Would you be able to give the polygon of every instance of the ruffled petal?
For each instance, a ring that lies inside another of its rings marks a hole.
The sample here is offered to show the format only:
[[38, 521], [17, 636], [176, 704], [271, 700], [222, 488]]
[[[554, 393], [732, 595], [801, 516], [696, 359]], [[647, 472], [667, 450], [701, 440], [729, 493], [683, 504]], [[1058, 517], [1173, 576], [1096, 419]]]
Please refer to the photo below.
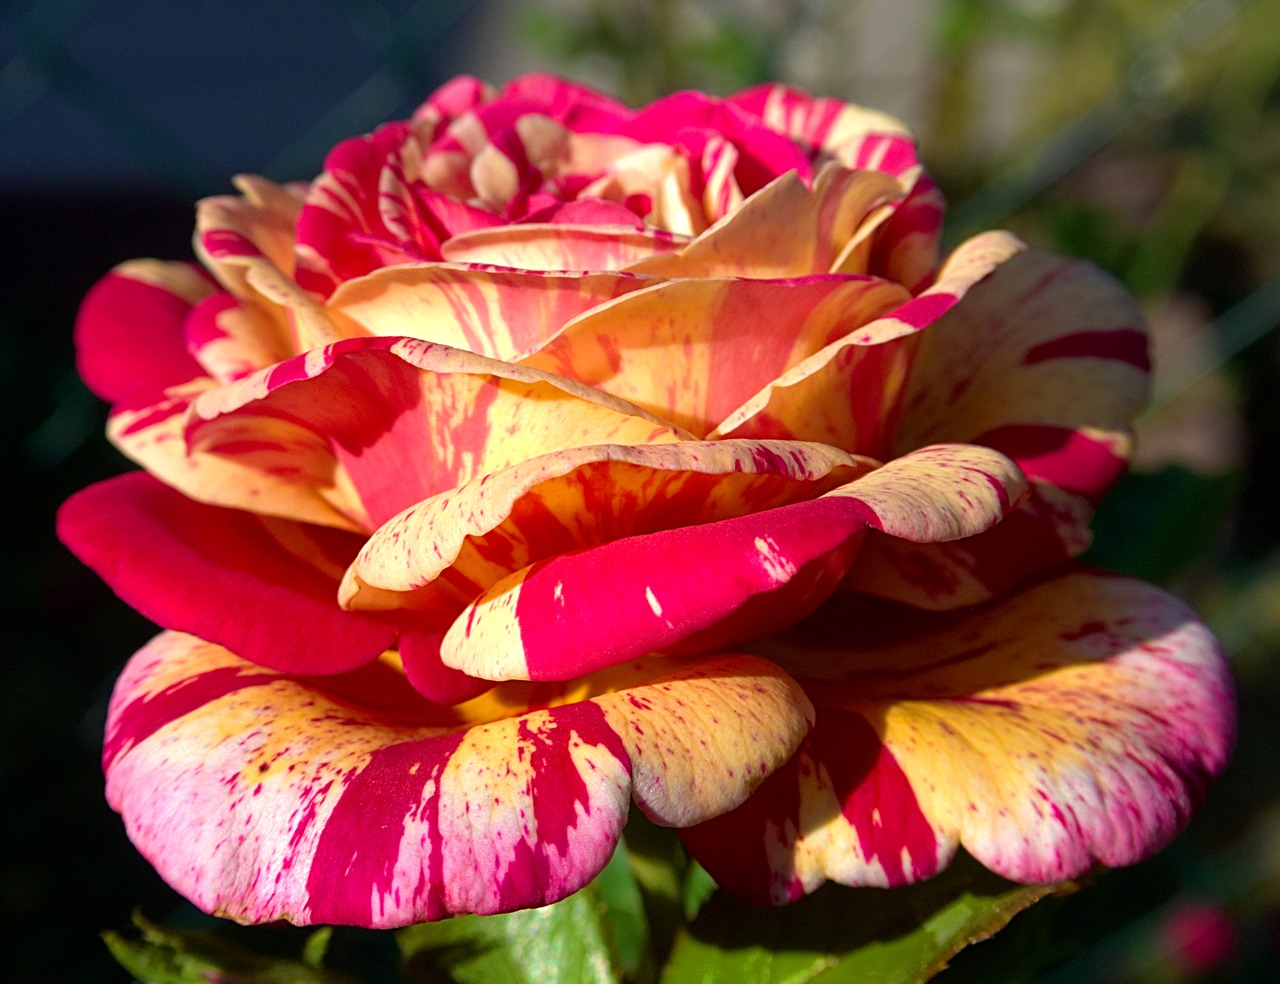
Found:
[[228, 416], [193, 433], [189, 425], [192, 403], [214, 386], [208, 379], [172, 390], [172, 396], [141, 409], [116, 411], [108, 420], [107, 435], [123, 453], [166, 484], [193, 499], [210, 505], [249, 510], [262, 515], [351, 530], [369, 528], [361, 503], [324, 435], [288, 419], [270, 416]]
[[375, 531], [348, 572], [339, 598], [352, 608], [422, 608], [413, 595], [423, 588], [428, 596], [438, 591], [442, 574], [457, 594], [478, 594], [505, 576], [543, 558], [631, 536], [727, 519], [819, 496], [876, 467], [876, 463], [821, 445], [774, 442], [723, 441], [706, 443], [687, 441], [649, 446], [590, 445], [536, 457], [482, 477], [411, 507]]
[[295, 226], [305, 189], [294, 186], [279, 186], [258, 177], [241, 175], [235, 179], [242, 196], [218, 196], [202, 199], [197, 208], [195, 247], [197, 255], [230, 294], [260, 308], [275, 321], [291, 340], [290, 351], [301, 351], [340, 337], [313, 297], [295, 281]]
[[582, 382], [643, 407], [697, 435], [704, 435], [765, 384], [835, 340], [851, 334], [909, 299], [899, 286], [875, 278], [831, 275], [778, 280], [715, 277], [669, 281], [637, 291], [595, 308], [569, 324], [538, 351], [521, 360], [525, 365]]
[[826, 599], [848, 566], [865, 529], [875, 528], [894, 536], [928, 542], [972, 535], [995, 524], [1023, 492], [1023, 478], [1006, 458], [988, 449], [956, 445], [922, 449], [818, 498], [736, 518], [623, 539], [537, 563], [495, 583], [460, 615], [444, 637], [443, 662], [485, 679], [563, 680], [657, 650], [704, 651], [731, 647], [797, 622]]
[[615, 849], [632, 798], [659, 824], [691, 824], [737, 805], [793, 752], [812, 720], [810, 704], [798, 686], [765, 660], [733, 654], [677, 662], [653, 657], [565, 688], [503, 688], [455, 710], [426, 705], [385, 662], [323, 681], [293, 678], [261, 669], [188, 635], [162, 634], [134, 657], [118, 683], [109, 711], [105, 760], [108, 801], [123, 814], [131, 839], [169, 882], [205, 910], [245, 922], [337, 923], [386, 928], [467, 912], [491, 913], [547, 904], [578, 890], [602, 868]]
[[960, 544], [922, 549], [871, 537], [849, 586], [927, 608], [946, 609], [981, 602], [1079, 553], [1089, 542], [1087, 523], [1097, 500], [1126, 469], [1131, 444], [1130, 423], [1147, 398], [1149, 365], [1144, 321], [1135, 301], [1119, 284], [1089, 264], [1026, 252], [1000, 265], [925, 333], [903, 412], [896, 452], [940, 440], [969, 441], [997, 448], [1017, 462], [1032, 482], [1031, 493], [1020, 514], [985, 536]]
[[846, 264], [845, 259], [867, 233], [878, 210], [902, 197], [904, 189], [894, 177], [879, 172], [850, 170], [833, 164], [822, 170], [810, 188], [795, 172], [787, 172], [747, 199], [735, 210], [680, 250], [631, 263], [628, 271], [668, 277], [716, 277], [789, 278], [829, 272], [863, 273], [866, 269]]
[[337, 288], [327, 307], [336, 324], [352, 326], [346, 333], [406, 337], [445, 344], [495, 359], [509, 360], [538, 347], [570, 320], [609, 300], [652, 284], [652, 278], [619, 273], [571, 275], [448, 264], [390, 266]]
[[[929, 327], [959, 302], [972, 287], [1026, 247], [1007, 233], [986, 233], [959, 246], [928, 289], [795, 364], [729, 413], [709, 436], [712, 440], [724, 437], [782, 438], [822, 441], [861, 454], [885, 459], [897, 429], [910, 370], [920, 340], [912, 336]], [[847, 399], [833, 399], [834, 394], [847, 394]]]
[[689, 237], [652, 228], [639, 231], [630, 226], [593, 226], [562, 223], [527, 223], [472, 231], [455, 236], [441, 246], [443, 259], [455, 263], [487, 264], [536, 271], [571, 271], [576, 272], [620, 270], [648, 257], [675, 251], [688, 242]]
[[851, 885], [895, 886], [928, 877], [946, 866], [959, 844], [993, 872], [1021, 882], [1048, 883], [1076, 877], [1095, 865], [1131, 865], [1159, 849], [1184, 826], [1210, 780], [1224, 768], [1234, 736], [1233, 686], [1215, 640], [1184, 605], [1149, 584], [1076, 569], [973, 612], [955, 616], [926, 616], [872, 602], [856, 607], [835, 603], [793, 634], [757, 647], [803, 680], [817, 708], [818, 724], [801, 751], [741, 808], [684, 833], [686, 844], [723, 886], [759, 902], [791, 901], [829, 879]]
[[360, 547], [360, 538], [344, 532], [263, 518], [250, 513], [207, 506], [191, 501], [144, 473], [131, 473], [96, 484], [76, 494], [63, 505], [58, 516], [58, 537], [129, 605], [163, 627], [200, 634], [260, 665], [289, 672], [336, 673], [370, 662], [395, 642], [396, 630], [388, 624], [360, 613], [342, 611], [335, 602], [339, 578]]
[[585, 444], [610, 443], [642, 445], [675, 441], [688, 435], [635, 406], [581, 384], [445, 346], [410, 339], [368, 338], [350, 339], [306, 354], [240, 381], [203, 394], [195, 403], [185, 438], [194, 448], [215, 444], [226, 429], [289, 426], [315, 434], [318, 443], [303, 449], [317, 460], [298, 463], [281, 454], [277, 468], [300, 468], [310, 473], [335, 472], [335, 462], [354, 487], [368, 528], [374, 528], [414, 503], [530, 457]]

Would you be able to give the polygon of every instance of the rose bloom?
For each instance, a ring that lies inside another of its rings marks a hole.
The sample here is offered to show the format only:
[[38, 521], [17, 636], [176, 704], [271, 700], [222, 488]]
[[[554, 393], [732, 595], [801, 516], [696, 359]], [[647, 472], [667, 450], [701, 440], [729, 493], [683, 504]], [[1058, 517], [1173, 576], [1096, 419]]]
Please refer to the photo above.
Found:
[[104, 756], [108, 797], [138, 848], [173, 886], [206, 910], [238, 920], [389, 926], [548, 904], [586, 885], [613, 854], [632, 802], [655, 823], [679, 828], [690, 853], [727, 889], [762, 904], [796, 899], [826, 881], [895, 887], [939, 873], [961, 847], [1001, 876], [1039, 884], [1143, 859], [1178, 832], [1228, 755], [1235, 723], [1230, 683], [1217, 644], [1181, 603], [1153, 587], [1072, 562], [1088, 544], [1091, 509], [1124, 469], [1149, 370], [1144, 325], [1131, 297], [1093, 267], [1032, 252], [1005, 232], [978, 235], [938, 262], [942, 202], [902, 125], [885, 115], [771, 84], [724, 98], [681, 92], [637, 110], [573, 83], [532, 74], [500, 90], [459, 77], [403, 120], [338, 145], [310, 185], [238, 178], [239, 194], [201, 202], [194, 244], [202, 265], [141, 260], [117, 267], [87, 296], [77, 327], [80, 373], [112, 406], [110, 438], [144, 469], [91, 486], [63, 506], [60, 535], [127, 602], [164, 629], [126, 665], [110, 705]]

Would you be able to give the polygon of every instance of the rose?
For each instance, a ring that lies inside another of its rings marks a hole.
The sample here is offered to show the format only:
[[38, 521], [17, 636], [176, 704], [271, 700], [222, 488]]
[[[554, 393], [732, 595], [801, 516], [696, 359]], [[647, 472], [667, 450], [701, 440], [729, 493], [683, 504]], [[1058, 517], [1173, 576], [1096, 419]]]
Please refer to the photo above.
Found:
[[81, 375], [113, 407], [109, 434], [145, 470], [90, 487], [63, 507], [60, 534], [119, 594], [166, 630], [129, 662], [112, 697], [104, 755], [108, 794], [136, 844], [169, 882], [205, 909], [240, 919], [385, 925], [543, 904], [585, 885], [612, 854], [632, 799], [656, 822], [680, 828], [690, 850], [725, 887], [762, 902], [795, 898], [826, 880], [896, 886], [940, 871], [960, 844], [991, 869], [1018, 880], [1051, 881], [1144, 857], [1174, 834], [1228, 754], [1233, 720], [1229, 683], [1214, 641], [1179, 603], [1146, 585], [1075, 565], [1094, 503], [1125, 467], [1130, 419], [1145, 395], [1146, 341], [1133, 301], [1091, 267], [1031, 253], [1002, 232], [977, 236], [936, 265], [941, 202], [901, 125], [883, 115], [771, 85], [722, 99], [684, 92], [635, 111], [571, 83], [529, 75], [497, 93], [468, 78], [449, 83], [410, 119], [338, 145], [309, 187], [240, 178], [241, 195], [202, 202], [195, 245], [205, 267], [137, 260], [114, 271], [87, 298], [77, 327]]

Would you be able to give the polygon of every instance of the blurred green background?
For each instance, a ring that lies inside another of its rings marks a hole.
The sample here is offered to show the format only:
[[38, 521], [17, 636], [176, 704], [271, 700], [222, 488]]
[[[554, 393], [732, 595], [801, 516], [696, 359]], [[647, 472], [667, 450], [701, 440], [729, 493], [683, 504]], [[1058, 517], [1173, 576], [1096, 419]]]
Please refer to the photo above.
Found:
[[1001, 937], [965, 952], [940, 981], [1136, 982], [1280, 980], [1280, 366], [1280, 0], [326, 0], [205, 4], [178, 0], [4, 0], [0, 10], [0, 360], [5, 465], [20, 506], [1, 541], [6, 612], [0, 724], [0, 921], [19, 942], [0, 955], [0, 977], [28, 981], [126, 982], [96, 935], [126, 925], [135, 905], [154, 918], [183, 920], [190, 913], [135, 854], [103, 800], [97, 760], [106, 695], [124, 659], [153, 632], [53, 541], [52, 512], [72, 490], [128, 467], [100, 436], [106, 412], [76, 380], [70, 334], [78, 299], [110, 265], [133, 256], [188, 257], [194, 198], [227, 191], [231, 174], [248, 169], [281, 180], [312, 177], [333, 142], [408, 112], [434, 85], [463, 70], [499, 83], [522, 70], [545, 67], [641, 102], [683, 86], [725, 92], [771, 78], [894, 112], [912, 125], [950, 203], [949, 241], [988, 227], [1010, 227], [1036, 245], [1093, 259], [1125, 282], [1145, 305], [1155, 338], [1155, 402], [1140, 422], [1137, 466], [1099, 512], [1093, 561], [1161, 582], [1196, 605], [1226, 645], [1240, 683], [1241, 727], [1236, 759], [1187, 833], [1151, 862], [1101, 877], [1089, 890], [1021, 915]]

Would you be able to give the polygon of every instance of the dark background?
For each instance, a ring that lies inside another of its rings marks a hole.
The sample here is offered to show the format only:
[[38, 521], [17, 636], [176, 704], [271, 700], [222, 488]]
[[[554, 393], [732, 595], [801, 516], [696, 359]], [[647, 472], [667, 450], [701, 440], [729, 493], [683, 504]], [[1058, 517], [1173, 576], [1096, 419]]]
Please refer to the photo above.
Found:
[[103, 796], [99, 757], [107, 697], [121, 665], [156, 629], [119, 602], [54, 539], [54, 510], [75, 489], [131, 467], [102, 437], [106, 408], [83, 389], [74, 372], [71, 330], [80, 297], [113, 265], [136, 256], [189, 259], [196, 198], [231, 191], [228, 178], [242, 170], [300, 179], [317, 173], [326, 150], [340, 139], [409, 113], [425, 94], [457, 71], [477, 12], [469, 2], [192, 2], [83, 0], [4, 5], [0, 22], [0, 388], [4, 471], [18, 501], [1, 542], [5, 639], [0, 667], [0, 925], [17, 945], [0, 958], [0, 979], [37, 982], [128, 982], [97, 936], [104, 929], [126, 929], [135, 905], [153, 918], [184, 918], [186, 906], [133, 850]]
[[[408, 113], [435, 85], [463, 70], [500, 82], [529, 63], [603, 83], [635, 102], [686, 84], [723, 91], [771, 77], [901, 112], [921, 134], [924, 156], [954, 203], [950, 236], [1006, 224], [1037, 244], [1093, 259], [1127, 282], [1150, 313], [1157, 347], [1157, 407], [1141, 423], [1138, 467], [1100, 513], [1095, 561], [1161, 582], [1195, 603], [1223, 639], [1241, 682], [1240, 752], [1188, 833], [1160, 856], [1064, 902], [1038, 923], [1021, 916], [1006, 936], [1040, 951], [1039, 970], [1008, 964], [996, 981], [1273, 981], [1280, 966], [1280, 782], [1276, 780], [1280, 695], [1280, 362], [1274, 329], [1280, 317], [1280, 4], [1277, 0], [952, 0], [855, 3], [641, 0], [615, 4], [361, 0], [191, 2], [187, 0], [4, 0], [0, 5], [0, 355], [1, 461], [18, 495], [1, 541], [5, 642], [0, 668], [0, 921], [17, 944], [0, 956], [0, 978], [28, 981], [127, 982], [97, 936], [128, 925], [131, 910], [180, 923], [192, 914], [135, 853], [102, 797], [101, 730], [111, 683], [127, 657], [154, 632], [54, 541], [55, 508], [77, 488], [130, 467], [101, 437], [106, 412], [75, 377], [70, 331], [80, 297], [112, 265], [135, 256], [188, 259], [195, 199], [229, 191], [230, 176], [244, 170], [283, 180], [311, 177], [334, 142]], [[1177, 954], [1196, 938], [1186, 914], [1206, 916], [1204, 967]], [[871, 23], [897, 46], [880, 53], [865, 37]]]

